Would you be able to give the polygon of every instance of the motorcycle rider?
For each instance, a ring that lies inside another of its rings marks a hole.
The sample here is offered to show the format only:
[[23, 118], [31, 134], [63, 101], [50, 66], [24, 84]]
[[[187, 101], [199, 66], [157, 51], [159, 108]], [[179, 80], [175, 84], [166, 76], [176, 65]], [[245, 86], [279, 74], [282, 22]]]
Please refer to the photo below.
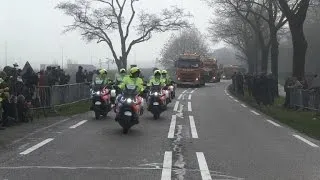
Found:
[[[124, 90], [127, 84], [128, 85], [134, 85], [137, 87], [137, 91], [139, 94], [139, 96], [142, 96], [144, 92], [143, 80], [139, 77], [140, 75], [140, 69], [137, 67], [132, 67], [129, 72], [130, 73], [129, 75], [124, 77], [122, 82], [121, 83], [118, 87], [122, 90]], [[120, 100], [122, 96], [123, 95], [119, 95], [117, 98], [116, 103], [117, 104]], [[140, 114], [143, 114], [143, 105], [141, 105], [141, 109]], [[118, 115], [117, 113], [115, 120], [118, 121], [119, 119]], [[137, 120], [137, 124], [139, 123], [138, 118], [133, 118]], [[138, 116], [136, 113], [135, 116]]]
[[[161, 71], [159, 70], [155, 70], [153, 75], [151, 79], [149, 81], [147, 85], [147, 88], [150, 88], [153, 84], [158, 83], [156, 84], [160, 84], [160, 86], [165, 87], [166, 85], [161, 76]], [[151, 103], [149, 98], [148, 103], [148, 111], [150, 111], [150, 106], [151, 108], [150, 103]]]
[[[103, 69], [102, 69], [98, 71], [98, 75], [95, 78], [92, 83], [92, 88], [98, 88], [100, 89], [104, 87], [109, 85], [112, 81], [107, 77], [107, 70]], [[92, 106], [91, 104], [90, 110], [92, 110], [94, 105], [94, 103], [92, 100]]]
[[172, 81], [169, 75], [168, 74], [167, 70], [163, 70], [161, 71], [162, 79], [166, 85], [172, 84]]
[[116, 74], [116, 76], [115, 81], [117, 85], [121, 84], [121, 83], [125, 77], [126, 75], [127, 77], [127, 73], [125, 69], [123, 67], [121, 70], [120, 68], [119, 74]]

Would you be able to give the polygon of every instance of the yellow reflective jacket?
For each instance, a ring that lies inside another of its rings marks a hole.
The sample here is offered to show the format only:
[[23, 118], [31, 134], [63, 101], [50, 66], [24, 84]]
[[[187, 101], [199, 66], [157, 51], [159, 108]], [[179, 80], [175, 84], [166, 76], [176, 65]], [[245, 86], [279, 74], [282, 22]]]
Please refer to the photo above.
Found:
[[137, 77], [138, 78], [133, 78], [129, 76], [125, 76], [123, 79], [123, 80], [119, 86], [118, 87], [123, 90], [124, 90], [126, 85], [133, 85], [137, 86], [137, 91], [140, 93], [144, 91], [143, 80], [141, 78]]

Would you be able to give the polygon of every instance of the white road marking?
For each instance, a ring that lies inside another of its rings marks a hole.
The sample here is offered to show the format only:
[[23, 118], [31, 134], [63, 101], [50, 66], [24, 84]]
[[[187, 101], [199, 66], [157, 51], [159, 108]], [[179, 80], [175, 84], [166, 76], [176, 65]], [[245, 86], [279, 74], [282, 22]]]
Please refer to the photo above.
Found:
[[174, 107], [174, 109], [172, 110], [177, 111], [178, 110], [179, 102], [180, 101], [176, 101]]
[[53, 140], [54, 140], [53, 138], [49, 138], [35, 145], [24, 151], [19, 154], [23, 155], [26, 155], [43, 146]]
[[198, 161], [199, 167], [201, 174], [202, 179], [205, 180], [212, 180], [210, 172], [206, 162], [205, 156], [204, 156], [203, 152], [196, 152], [197, 159]]
[[188, 111], [191, 112], [192, 111], [191, 102], [188, 102]]
[[166, 151], [164, 155], [163, 167], [162, 171], [161, 180], [171, 180], [171, 176], [172, 164], [172, 151]]
[[189, 94], [188, 99], [189, 100], [191, 100], [191, 96], [193, 95]]
[[238, 100], [234, 99], [235, 102], [240, 102]]
[[87, 120], [82, 120], [84, 121], [81, 121], [78, 123], [74, 125], [69, 127], [70, 129], [74, 129], [79, 126], [87, 122]]
[[226, 93], [227, 96], [229, 96], [229, 93]]
[[23, 169], [57, 169], [74, 170], [80, 169], [95, 170], [119, 170], [123, 169], [140, 170], [157, 170], [161, 169], [161, 168], [157, 166], [152, 168], [144, 167], [113, 167], [95, 166], [10, 166], [6, 167], [0, 167], [1, 170], [6, 170]]
[[298, 135], [294, 134], [293, 136], [298, 139], [304, 142], [313, 147], [319, 147], [319, 146], [304, 138]]
[[183, 94], [180, 94], [178, 98], [178, 100], [180, 100]]
[[246, 108], [247, 106], [245, 104], [241, 104], [241, 106]]
[[278, 125], [280, 124], [273, 122], [275, 121], [269, 120], [266, 121], [277, 127], [281, 127], [281, 125]]
[[234, 99], [234, 97], [230, 95], [228, 96], [233, 99]]
[[195, 89], [191, 91], [190, 94], [192, 94], [195, 90]]
[[198, 138], [198, 136], [195, 123], [194, 118], [193, 116], [189, 116], [191, 130], [192, 138]]
[[186, 91], [189, 89], [185, 90], [181, 93], [183, 94], [187, 92]]
[[171, 121], [168, 134], [168, 138], [174, 138], [174, 135], [176, 123], [176, 115], [172, 115]]
[[19, 139], [12, 142], [9, 146], [11, 146], [21, 141], [34, 135], [37, 133], [41, 132], [45, 130], [58, 125], [62, 123], [70, 120], [70, 118], [65, 118], [67, 119], [64, 119], [48, 126], [41, 128], [33, 132], [28, 134], [22, 138]]
[[252, 113], [256, 115], [260, 115], [260, 114], [253, 110], [251, 110]]

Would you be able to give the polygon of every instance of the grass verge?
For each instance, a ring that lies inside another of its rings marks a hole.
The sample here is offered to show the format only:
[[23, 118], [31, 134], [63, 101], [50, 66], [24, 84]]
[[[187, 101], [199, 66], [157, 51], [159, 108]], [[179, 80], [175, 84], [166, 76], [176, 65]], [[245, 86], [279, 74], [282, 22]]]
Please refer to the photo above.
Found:
[[287, 109], [282, 106], [284, 103], [285, 99], [282, 97], [277, 98], [275, 101], [274, 105], [270, 106], [262, 106], [264, 105], [259, 106], [255, 101], [253, 97], [248, 96], [246, 92], [244, 97], [240, 96], [237, 96], [234, 92], [230, 90], [230, 85], [229, 87], [229, 91], [231, 94], [245, 102], [252, 107], [273, 118], [284, 124], [285, 124], [294, 129], [300, 132], [305, 134], [310, 137], [320, 140], [320, 120], [319, 116], [317, 116], [316, 112], [299, 110]]
[[88, 112], [91, 104], [91, 100], [85, 100], [74, 103], [65, 105], [57, 106], [55, 109], [58, 115], [63, 116], [71, 116], [77, 114], [83, 113]]

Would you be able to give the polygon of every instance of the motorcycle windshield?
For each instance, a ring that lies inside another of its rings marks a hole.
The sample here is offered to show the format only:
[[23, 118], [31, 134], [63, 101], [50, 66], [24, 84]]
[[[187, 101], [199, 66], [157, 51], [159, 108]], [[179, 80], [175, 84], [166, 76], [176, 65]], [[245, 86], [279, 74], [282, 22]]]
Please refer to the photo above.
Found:
[[161, 86], [159, 85], [153, 85], [150, 90], [151, 93], [157, 92], [161, 92]]
[[126, 98], [130, 97], [134, 97], [138, 94], [137, 90], [137, 86], [133, 85], [126, 85], [125, 90], [123, 92], [123, 96]]

